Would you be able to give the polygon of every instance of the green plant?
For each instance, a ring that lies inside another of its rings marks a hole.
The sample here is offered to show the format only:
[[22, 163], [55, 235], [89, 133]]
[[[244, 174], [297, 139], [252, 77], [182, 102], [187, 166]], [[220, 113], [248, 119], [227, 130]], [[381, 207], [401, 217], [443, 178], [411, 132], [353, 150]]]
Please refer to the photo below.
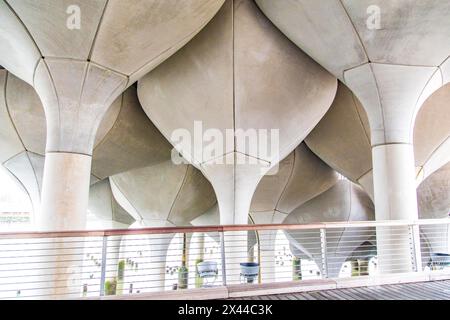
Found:
[[117, 271], [118, 269], [117, 275], [118, 273], [118, 278], [119, 280], [123, 280], [124, 276], [125, 268], [125, 260], [120, 260], [118, 263], [118, 267]]
[[125, 269], [125, 260], [121, 260], [118, 262], [117, 271], [117, 282], [116, 293], [120, 295], [121, 294], [123, 293], [123, 284]]
[[116, 294], [117, 282], [116, 278], [113, 278], [113, 279], [105, 281], [105, 295], [114, 295]]
[[293, 275], [293, 281], [302, 280], [301, 262], [301, 259], [296, 257], [294, 257], [292, 261], [293, 272], [292, 277]]

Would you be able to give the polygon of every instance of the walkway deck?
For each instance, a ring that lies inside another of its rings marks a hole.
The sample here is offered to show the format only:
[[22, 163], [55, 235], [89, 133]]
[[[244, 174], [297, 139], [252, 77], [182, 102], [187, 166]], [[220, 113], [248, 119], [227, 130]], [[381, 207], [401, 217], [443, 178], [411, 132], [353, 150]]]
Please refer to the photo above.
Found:
[[[284, 294], [257, 296], [248, 297], [243, 299], [254, 300], [450, 300], [450, 280], [442, 280], [444, 281], [423, 282], [399, 284], [377, 286], [363, 287], [318, 291]], [[227, 300], [240, 300], [244, 298], [230, 298]]]

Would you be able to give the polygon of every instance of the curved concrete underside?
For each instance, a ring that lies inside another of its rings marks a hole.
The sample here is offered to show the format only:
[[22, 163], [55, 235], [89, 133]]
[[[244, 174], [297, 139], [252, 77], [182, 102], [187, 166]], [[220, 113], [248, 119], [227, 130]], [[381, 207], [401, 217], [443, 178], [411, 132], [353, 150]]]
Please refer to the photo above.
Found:
[[[102, 119], [95, 139], [92, 169], [92, 175], [99, 179], [103, 179], [114, 174], [145, 166], [151, 164], [165, 161], [170, 158], [170, 145], [146, 116], [141, 107], [137, 98], [135, 87], [131, 87], [114, 101], [111, 107]], [[5, 123], [2, 134], [2, 140], [5, 145], [1, 150], [0, 156], [3, 161], [10, 158], [24, 149], [30, 152], [43, 156], [45, 156], [46, 126], [44, 109], [38, 96], [31, 86], [4, 70], [0, 70], [2, 76], [5, 95], [2, 100], [2, 111], [1, 118]]]
[[442, 167], [425, 180], [417, 189], [420, 218], [424, 218], [429, 219], [436, 218], [438, 219], [447, 217], [450, 213], [450, 161], [444, 166]]
[[[309, 201], [300, 206], [290, 213], [283, 222], [289, 224], [299, 224], [319, 222], [356, 221], [365, 221], [374, 219], [374, 209], [372, 201], [359, 186], [347, 180], [340, 180], [331, 188]], [[330, 261], [328, 265], [328, 277], [337, 277], [343, 263], [348, 259], [348, 255], [341, 252], [352, 252], [360, 246], [363, 242], [372, 240], [370, 237], [361, 241], [361, 243], [351, 242], [351, 237], [363, 238], [365, 231], [359, 230], [342, 228], [334, 230], [332, 235], [327, 236], [327, 243], [329, 248], [327, 252]], [[297, 231], [284, 231], [290, 243], [292, 252], [296, 256], [300, 258], [313, 259], [320, 267], [322, 258], [317, 246], [320, 245], [320, 235], [318, 231], [313, 234], [308, 233], [306, 237]]]
[[[328, 193], [337, 176], [326, 164], [362, 186], [373, 197], [372, 160], [371, 147], [375, 158], [413, 164], [410, 149], [400, 150], [391, 145], [414, 145], [417, 182], [425, 181], [418, 190], [420, 216], [439, 216], [447, 201], [448, 180], [439, 168], [449, 160], [450, 152], [448, 101], [450, 72], [449, 15], [450, 5], [436, 2], [416, 5], [378, 0], [333, 0], [326, 4], [304, 0], [277, 1], [257, 0], [257, 4], [279, 29], [275, 28], [251, 1], [199, 0], [174, 6], [167, 2], [137, 1], [131, 5], [116, 1], [82, 1], [83, 25], [79, 31], [59, 26], [66, 24], [68, 1], [7, 0], [0, 4], [0, 61], [11, 73], [0, 69], [0, 160], [30, 194], [36, 212], [43, 183], [44, 155], [46, 151], [93, 155], [91, 183], [111, 176], [112, 188], [106, 180], [92, 185], [90, 206], [95, 212], [104, 207], [105, 221], [114, 221], [114, 212], [122, 212], [115, 199], [142, 225], [183, 225], [191, 223], [247, 223], [248, 211], [255, 222], [281, 222], [286, 215]], [[201, 121], [204, 129], [218, 128], [224, 137], [226, 128], [233, 130], [233, 141], [219, 154], [206, 154], [178, 145], [179, 151], [193, 164], [176, 166], [169, 161], [171, 146], [158, 130], [173, 144], [178, 144], [171, 135], [175, 129], [184, 128], [193, 135], [195, 120]], [[250, 128], [280, 130], [280, 154], [260, 154], [235, 137], [237, 130]], [[384, 28], [375, 33], [367, 29], [366, 8], [370, 3], [382, 7]], [[342, 81], [332, 106], [320, 122], [334, 96], [337, 81], [288, 40], [282, 33]], [[139, 104], [133, 82], [153, 70], [139, 82], [139, 98], [145, 106], [145, 114]], [[283, 158], [275, 175], [262, 176], [269, 170]], [[309, 134], [305, 142], [325, 163], [314, 156], [304, 144], [298, 145]], [[254, 165], [235, 163], [240, 160], [258, 159]], [[233, 160], [227, 165], [214, 163], [215, 158]], [[348, 190], [342, 190], [343, 207], [346, 203]], [[413, 30], [418, 24], [424, 33], [420, 36]], [[317, 218], [328, 211], [317, 207]], [[416, 203], [409, 195], [403, 203]], [[399, 170], [404, 178], [412, 172]], [[218, 208], [222, 219], [216, 220]]]
[[[34, 87], [43, 104], [46, 120], [46, 157], [42, 190], [42, 209], [39, 218], [40, 228], [49, 229], [83, 228], [89, 190], [89, 178], [96, 135], [101, 121], [119, 95], [128, 87], [171, 55], [193, 37], [214, 15], [223, 3], [223, 0], [197, 0], [193, 2], [183, 2], [176, 5], [168, 1], [144, 0], [134, 1], [131, 5], [122, 1], [80, 1], [74, 4], [67, 0], [56, 2], [49, 0], [37, 1], [21, 1], [9, 0], [0, 2], [0, 64], [14, 74]], [[68, 17], [72, 10], [82, 12], [82, 19], [75, 13]], [[68, 212], [65, 217], [60, 216], [60, 212]]]
[[[353, 91], [366, 111], [370, 125], [374, 176], [374, 197], [377, 219], [418, 219], [416, 190], [414, 184], [416, 175], [414, 162], [413, 141], [414, 120], [423, 103], [429, 95], [449, 81], [450, 69], [450, 24], [448, 17], [450, 10], [450, 3], [437, 1], [419, 2], [376, 0], [313, 1], [303, 0], [282, 1], [256, 0], [257, 4], [269, 19], [298, 46], [333, 74]], [[368, 17], [367, 10], [371, 5], [383, 13], [379, 27], [377, 23], [377, 17]]]
[[[319, 222], [373, 220], [375, 216], [372, 201], [362, 194], [360, 189], [350, 182], [341, 181], [332, 188], [306, 203], [295, 210], [282, 222], [291, 224]], [[419, 219], [439, 219], [447, 217], [450, 211], [450, 163], [447, 164], [429, 176], [417, 189], [419, 203]], [[432, 252], [447, 252], [450, 245], [450, 231], [448, 225], [427, 227], [421, 230], [421, 240], [425, 244], [423, 261], [424, 265], [428, 262], [429, 254], [428, 249]], [[369, 237], [349, 249], [348, 244], [344, 244], [345, 248], [340, 248], [332, 243], [331, 247], [336, 247], [334, 255], [340, 263], [333, 272], [336, 277], [342, 263], [357, 256], [362, 259], [360, 251], [368, 251], [367, 247], [373, 239]], [[308, 248], [309, 239], [302, 242], [295, 238], [295, 232], [286, 232], [291, 245], [291, 249], [299, 258], [312, 258], [319, 264], [321, 258], [310, 253], [315, 248]], [[344, 232], [335, 236], [345, 243], [345, 238], [356, 235], [352, 231]], [[355, 189], [347, 199], [349, 192], [345, 185]], [[320, 237], [317, 233], [315, 244], [320, 243]], [[362, 250], [357, 247], [367, 241]], [[365, 212], [366, 216], [362, 217], [356, 213]], [[355, 212], [346, 215], [350, 208]], [[376, 255], [376, 250], [372, 251], [369, 255]], [[339, 207], [337, 211], [333, 206]]]
[[143, 168], [133, 170], [110, 177], [113, 193], [116, 199], [134, 218], [142, 226], [179, 226], [190, 225], [191, 220], [195, 219], [215, 205], [216, 199], [212, 187], [200, 171], [191, 165], [176, 165], [170, 160]]
[[[354, 182], [360, 184], [373, 199], [372, 156], [370, 150], [371, 146], [370, 139], [370, 129], [366, 113], [358, 100], [344, 84], [339, 83], [338, 90], [336, 97], [330, 109], [305, 140], [308, 147], [324, 161], [336, 170]], [[440, 167], [450, 160], [450, 119], [449, 115], [450, 83], [435, 92], [425, 101], [416, 118], [414, 133], [414, 151], [417, 176], [416, 180], [418, 184]]]
[[[40, 200], [45, 153], [45, 120], [44, 111], [39, 98], [32, 87], [4, 70], [0, 70], [5, 96], [1, 99], [3, 105], [0, 120], [2, 124], [2, 136], [0, 140], [2, 144], [0, 155], [4, 160], [3, 164], [20, 182], [30, 197], [33, 206], [34, 216], [39, 215]], [[124, 94], [117, 98], [102, 121], [97, 136], [94, 151], [91, 180], [92, 184], [103, 178], [122, 172], [152, 164], [156, 165], [170, 160], [170, 145], [148, 119], [138, 103], [135, 87], [130, 87]], [[91, 186], [88, 211], [94, 214], [94, 220], [88, 218], [87, 224], [88, 228], [102, 227], [106, 228], [113, 227], [123, 228], [128, 226], [132, 223], [122, 223], [118, 220], [110, 217], [119, 207], [108, 192], [109, 182], [105, 180]], [[147, 203], [150, 209], [159, 210], [151, 203]], [[146, 193], [140, 193], [141, 197], [145, 197]], [[203, 193], [204, 189], [199, 188], [199, 192]], [[175, 216], [175, 223], [179, 222]]]
[[329, 189], [337, 182], [338, 176], [335, 171], [328, 166], [310, 151], [306, 145], [302, 143], [287, 157], [279, 163], [278, 173], [271, 175], [267, 175], [262, 178], [253, 196], [250, 210], [250, 214], [254, 223], [260, 224], [273, 223], [281, 223], [289, 213], [299, 206]]
[[[287, 156], [305, 137], [328, 109], [336, 91], [336, 80], [297, 48], [268, 21], [251, 1], [236, 0], [226, 2], [207, 26], [181, 50], [138, 82], [138, 95], [146, 113], [168, 140], [172, 142], [186, 159], [199, 168], [211, 182], [217, 196], [222, 224], [246, 223], [252, 196], [260, 179], [268, 169]], [[214, 135], [226, 136], [226, 129], [232, 130], [231, 138], [221, 151], [210, 154], [205, 153], [191, 141], [183, 145], [172, 135], [176, 129], [186, 129], [193, 137], [195, 121], [202, 121], [203, 130], [214, 128]], [[266, 154], [251, 149], [242, 140], [234, 138], [239, 129], [279, 129], [279, 155], [272, 150]]]
[[135, 222], [132, 216], [121, 207], [115, 199], [113, 195], [109, 179], [105, 179], [105, 180], [98, 182], [91, 186], [89, 196], [89, 201], [87, 221], [87, 229], [126, 229]]
[[[3, 165], [23, 184], [31, 199], [36, 216], [39, 210], [45, 154], [46, 126], [44, 110], [40, 100], [33, 88], [25, 82], [4, 70], [0, 70], [1, 91], [0, 96], [0, 159]], [[91, 177], [91, 184], [115, 174], [152, 164], [157, 164], [170, 159], [170, 145], [146, 116], [138, 102], [135, 88], [131, 87], [116, 99], [102, 120], [95, 140]]]
[[[1, 3], [0, 8], [2, 34], [0, 52], [0, 64], [30, 84], [34, 84], [36, 67], [42, 58], [56, 58], [68, 60], [89, 61], [93, 65], [101, 66], [117, 74], [129, 76], [129, 85], [163, 61], [192, 38], [214, 15], [222, 4], [224, 0], [196, 0], [191, 3], [179, 3], [175, 5], [169, 1], [145, 0], [137, 0], [131, 4], [120, 1], [97, 0], [93, 1], [76, 1], [64, 0], [56, 2], [49, 0], [36, 1], [30, 0], [8, 0]], [[78, 5], [83, 15], [79, 28], [75, 25], [71, 27], [67, 12], [70, 5]]]
[[[450, 213], [450, 161], [448, 163], [436, 171], [427, 178], [423, 182], [418, 188], [418, 197], [419, 217], [431, 219], [435, 218], [438, 219], [449, 217]], [[431, 252], [441, 252], [448, 253], [450, 248], [450, 227], [447, 225], [433, 225], [422, 228], [421, 240]], [[429, 257], [428, 255], [423, 258], [425, 264], [429, 262], [425, 259]]]

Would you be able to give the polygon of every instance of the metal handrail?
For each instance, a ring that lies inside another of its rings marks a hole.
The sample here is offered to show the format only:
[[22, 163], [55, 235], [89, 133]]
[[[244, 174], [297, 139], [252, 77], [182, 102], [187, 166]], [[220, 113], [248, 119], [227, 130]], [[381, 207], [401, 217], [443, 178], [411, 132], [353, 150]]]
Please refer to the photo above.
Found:
[[[175, 274], [180, 290], [197, 284], [197, 275], [192, 273], [192, 260], [200, 253], [195, 233], [210, 234], [208, 249], [212, 252], [205, 253], [204, 243], [201, 249], [208, 259], [218, 262], [217, 282], [225, 286], [245, 282], [252, 283], [255, 279], [245, 278], [245, 266], [241, 263], [249, 260], [248, 247], [258, 245], [258, 283], [266, 283], [293, 278], [293, 257], [300, 260], [300, 279], [335, 278], [345, 261], [363, 261], [359, 268], [367, 273], [370, 256], [377, 258], [371, 262], [372, 271], [401, 272], [406, 269], [422, 272], [431, 253], [440, 250], [440, 237], [447, 236], [448, 230], [433, 229], [433, 227], [450, 226], [450, 219], [375, 221], [330, 222], [304, 224], [265, 224], [168, 227], [110, 230], [79, 230], [55, 232], [0, 232], [0, 263], [2, 267], [0, 279], [0, 298], [14, 298], [16, 290], [18, 296], [33, 297], [59, 296], [52, 291], [79, 294], [80, 284], [91, 295], [107, 295], [112, 285], [120, 286], [119, 294], [136, 293], [140, 290], [168, 290], [165, 276], [173, 284]], [[126, 269], [125, 278], [118, 279], [119, 259]], [[184, 259], [184, 269], [173, 269], [180, 266], [180, 250], [189, 256], [188, 260]], [[257, 239], [248, 238], [248, 232], [256, 232]], [[189, 247], [185, 247], [187, 234], [191, 234]], [[386, 243], [376, 236], [387, 234]], [[428, 235], [422, 239], [421, 234], [429, 229]], [[171, 242], [174, 237], [178, 237], [177, 242]], [[275, 266], [283, 260], [283, 265]], [[180, 244], [180, 235], [184, 239]]]
[[269, 230], [292, 230], [327, 229], [350, 228], [373, 227], [410, 226], [432, 225], [439, 224], [450, 224], [450, 219], [446, 218], [442, 219], [399, 220], [367, 221], [335, 222], [328, 222], [305, 224], [263, 224], [241, 225], [192, 226], [180, 227], [156, 227], [133, 229], [116, 229], [94, 230], [45, 231], [27, 232], [0, 232], [0, 239], [29, 238], [51, 238], [92, 237], [135, 235], [164, 234], [204, 232], [202, 233], [212, 232], [256, 231]]

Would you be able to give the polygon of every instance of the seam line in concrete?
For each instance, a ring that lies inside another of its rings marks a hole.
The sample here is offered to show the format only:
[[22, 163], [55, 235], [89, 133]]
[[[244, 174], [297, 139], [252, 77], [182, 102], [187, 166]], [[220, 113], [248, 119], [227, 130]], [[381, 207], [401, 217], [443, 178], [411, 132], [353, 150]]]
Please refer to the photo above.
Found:
[[90, 61], [94, 50], [95, 45], [98, 35], [99, 31], [101, 27], [106, 10], [107, 7], [109, 3], [109, 0], [106, 0], [104, 7], [101, 14], [99, 22], [96, 29], [90, 50], [87, 57], [87, 60]]

